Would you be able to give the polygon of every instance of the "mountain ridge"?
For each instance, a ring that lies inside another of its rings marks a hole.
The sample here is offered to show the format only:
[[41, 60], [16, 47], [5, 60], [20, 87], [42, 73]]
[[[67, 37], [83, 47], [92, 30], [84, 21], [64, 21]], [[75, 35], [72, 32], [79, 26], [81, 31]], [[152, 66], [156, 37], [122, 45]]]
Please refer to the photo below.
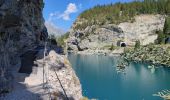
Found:
[[169, 16], [170, 12], [170, 1], [166, 0], [145, 0], [143, 1], [135, 1], [128, 3], [119, 3], [107, 5], [99, 6], [99, 5], [95, 7], [85, 11], [79, 15], [77, 19], [72, 26], [72, 27], [69, 32], [68, 45], [68, 50], [71, 51], [76, 52], [90, 50], [108, 50], [112, 47], [116, 47], [114, 48], [120, 47], [120, 43], [126, 43], [127, 46], [134, 46], [136, 41], [140, 41], [142, 45], [146, 45], [150, 43], [154, 43], [158, 36], [156, 32], [160, 30], [161, 31], [163, 31], [165, 20], [166, 17]]

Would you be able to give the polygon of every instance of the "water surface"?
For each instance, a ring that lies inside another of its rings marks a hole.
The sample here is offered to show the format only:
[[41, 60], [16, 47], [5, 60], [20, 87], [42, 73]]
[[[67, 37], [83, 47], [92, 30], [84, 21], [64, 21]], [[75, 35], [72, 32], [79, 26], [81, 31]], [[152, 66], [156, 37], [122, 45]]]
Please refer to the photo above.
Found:
[[117, 73], [116, 68], [118, 57], [113, 57], [93, 55], [81, 55], [69, 54], [69, 59], [76, 73], [80, 80], [82, 87], [83, 91], [83, 95], [91, 99], [92, 98], [96, 98], [100, 100], [162, 100], [161, 98], [152, 96], [152, 94], [154, 94], [164, 89], [170, 89], [170, 69], [168, 68], [162, 68], [162, 67], [155, 70], [155, 73], [151, 73], [151, 69], [148, 69], [148, 64], [136, 63], [131, 63], [129, 67], [126, 70], [126, 74], [121, 73]]

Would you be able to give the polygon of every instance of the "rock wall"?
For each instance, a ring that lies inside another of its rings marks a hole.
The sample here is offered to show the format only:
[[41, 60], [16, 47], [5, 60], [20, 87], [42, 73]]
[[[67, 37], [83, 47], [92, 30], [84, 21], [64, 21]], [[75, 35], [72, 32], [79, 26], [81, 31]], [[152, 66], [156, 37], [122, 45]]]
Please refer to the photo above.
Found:
[[121, 23], [118, 25], [123, 31], [125, 35], [125, 37], [124, 41], [129, 45], [134, 45], [136, 40], [140, 40], [140, 41], [142, 45], [146, 45], [150, 43], [154, 43], [154, 42], [157, 38], [157, 34], [155, 34], [155, 31], [158, 30], [163, 30], [165, 21], [165, 17], [161, 15], [139, 15], [141, 16], [136, 16], [135, 18], [135, 22], [131, 23], [127, 22]]
[[155, 31], [158, 30], [163, 30], [165, 20], [165, 16], [161, 15], [139, 15], [134, 17], [135, 21], [133, 22], [124, 22], [117, 25], [111, 24], [101, 25], [103, 26], [95, 25], [86, 27], [84, 30], [79, 29], [75, 29], [75, 27], [77, 24], [78, 23], [84, 23], [81, 21], [86, 21], [78, 19], [72, 27], [74, 27], [70, 30], [70, 36], [68, 40], [68, 49], [74, 51], [82, 51], [88, 49], [104, 49], [109, 46], [114, 45], [114, 46], [118, 46], [119, 40], [127, 44], [125, 45], [134, 45], [135, 43], [135, 41], [140, 40], [140, 41], [142, 45], [146, 45], [150, 43], [154, 43], [154, 42], [157, 38], [157, 34], [155, 34]]
[[44, 21], [42, 13], [43, 7], [44, 5], [43, 0], [1, 0], [0, 5], [0, 31], [1, 37], [5, 38], [4, 40], [8, 39], [13, 42], [13, 44], [12, 48], [14, 48], [18, 51], [22, 51], [25, 49], [31, 48], [35, 45], [38, 34], [43, 30], [44, 26]]
[[[47, 39], [48, 38], [48, 34], [45, 26], [43, 17], [42, 12], [44, 5], [43, 0], [1, 0], [0, 3], [0, 97], [4, 94], [9, 93], [9, 100], [19, 98], [18, 100], [22, 98], [24, 98], [24, 100], [29, 100], [33, 99], [31, 97], [27, 96], [29, 98], [25, 98], [24, 97], [24, 93], [19, 94], [15, 94], [15, 92], [17, 88], [14, 89], [14, 92], [9, 92], [13, 89], [12, 86], [14, 82], [11, 81], [17, 81], [17, 78], [14, 79], [12, 76], [16, 77], [16, 71], [14, 75], [10, 74], [14, 72], [10, 69], [16, 65], [20, 64], [20, 56], [23, 54], [27, 53], [26, 51], [30, 50], [34, 50], [38, 47], [42, 45], [42, 43], [44, 43], [43, 39]], [[49, 66], [52, 66], [49, 64], [55, 64], [55, 65], [60, 67], [60, 63], [62, 68], [58, 69], [57, 68], [57, 73], [59, 73], [60, 80], [61, 80], [67, 92], [69, 97], [76, 99], [74, 100], [79, 100], [82, 96], [81, 89], [81, 85], [73, 70], [69, 64], [69, 61], [65, 58], [57, 54], [56, 54], [54, 50], [53, 52], [49, 54], [48, 59]], [[26, 81], [21, 84], [23, 85], [27, 85], [25, 91], [29, 90], [29, 86], [33, 86], [32, 85], [31, 83], [35, 83], [35, 85], [40, 85], [39, 82], [42, 82], [42, 73], [43, 71], [41, 70], [43, 65], [38, 64], [38, 70], [37, 74], [31, 73], [31, 75], [24, 80]], [[55, 82], [51, 82], [50, 84], [52, 88], [52, 92], [54, 93], [54, 97], [56, 97], [62, 100], [63, 92], [59, 84], [60, 83], [56, 83], [56, 77], [54, 71], [49, 70], [51, 71], [50, 78], [51, 81], [55, 80]], [[43, 61], [43, 53], [44, 49], [42, 49], [38, 52], [42, 51], [39, 56], [41, 56], [40, 61]], [[44, 92], [38, 93], [36, 89], [36, 91], [30, 91], [35, 95], [39, 94], [41, 96]], [[43, 90], [41, 86], [39, 90]], [[7, 96], [4, 98], [8, 98], [8, 94]], [[67, 64], [63, 63], [66, 61]], [[31, 60], [33, 59], [29, 59], [27, 60]], [[44, 98], [44, 100], [48, 99]], [[57, 62], [54, 61], [59, 61]]]
[[11, 83], [12, 78], [10, 74], [10, 68], [17, 64], [19, 60], [19, 56], [24, 52], [29, 49], [31, 49], [35, 47], [39, 42], [38, 40], [40, 32], [43, 30], [44, 26], [44, 20], [42, 14], [42, 10], [44, 5], [43, 0], [0, 0], [0, 93], [5, 91], [7, 92], [10, 85], [7, 83]]

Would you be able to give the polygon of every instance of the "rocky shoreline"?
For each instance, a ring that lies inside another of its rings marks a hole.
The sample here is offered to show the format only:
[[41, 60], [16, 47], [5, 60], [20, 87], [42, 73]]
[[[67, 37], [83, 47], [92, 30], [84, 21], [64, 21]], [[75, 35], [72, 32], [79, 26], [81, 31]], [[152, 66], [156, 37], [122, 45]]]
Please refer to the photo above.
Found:
[[99, 49], [93, 50], [92, 49], [81, 51], [72, 52], [74, 51], [69, 51], [67, 52], [72, 53], [84, 55], [99, 55], [112, 56], [120, 56], [123, 52], [124, 54], [124, 48], [118, 48], [120, 49], [110, 50], [101, 50]]
[[120, 48], [113, 50], [93, 50], [89, 49], [87, 50], [74, 52], [70, 51], [68, 52], [72, 53], [84, 55], [97, 55], [114, 56], [122, 56], [122, 58], [128, 61], [140, 62], [144, 62], [156, 65], [160, 65], [168, 67], [170, 67], [170, 45], [145, 45], [147, 46], [142, 46], [137, 49], [133, 48], [135, 47]]
[[161, 65], [166, 67], [170, 67], [170, 45], [146, 45], [148, 46], [143, 46], [137, 49], [126, 49], [125, 52], [122, 56], [125, 60], [129, 61], [142, 62], [146, 62], [156, 65]]

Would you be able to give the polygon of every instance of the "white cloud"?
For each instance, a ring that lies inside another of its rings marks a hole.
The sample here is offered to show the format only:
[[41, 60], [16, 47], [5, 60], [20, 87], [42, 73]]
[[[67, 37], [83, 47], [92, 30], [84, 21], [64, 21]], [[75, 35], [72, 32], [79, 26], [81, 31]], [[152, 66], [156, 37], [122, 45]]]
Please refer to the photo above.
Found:
[[66, 10], [62, 13], [56, 12], [51, 13], [50, 12], [48, 21], [52, 21], [53, 20], [62, 18], [64, 20], [70, 20], [70, 14], [75, 13], [78, 11], [76, 4], [72, 3], [69, 3], [67, 6]]
[[65, 13], [73, 13], [77, 12], [77, 8], [76, 4], [72, 3], [70, 3], [67, 7], [67, 11], [66, 9]]
[[48, 21], [52, 21], [58, 19], [62, 19], [66, 21], [70, 20], [70, 15], [79, 11], [77, 10], [82, 8], [82, 4], [77, 5], [74, 3], [69, 3], [67, 6], [66, 10], [62, 13], [56, 12], [54, 12], [49, 14], [49, 18]]
[[78, 11], [76, 4], [72, 3], [69, 3], [66, 10], [61, 14], [57, 17], [60, 18], [62, 18], [64, 20], [70, 20], [70, 14], [75, 13]]
[[57, 17], [59, 14], [59, 12], [52, 12], [54, 13], [50, 13], [49, 16], [48, 21], [52, 21], [58, 19], [58, 17]]

